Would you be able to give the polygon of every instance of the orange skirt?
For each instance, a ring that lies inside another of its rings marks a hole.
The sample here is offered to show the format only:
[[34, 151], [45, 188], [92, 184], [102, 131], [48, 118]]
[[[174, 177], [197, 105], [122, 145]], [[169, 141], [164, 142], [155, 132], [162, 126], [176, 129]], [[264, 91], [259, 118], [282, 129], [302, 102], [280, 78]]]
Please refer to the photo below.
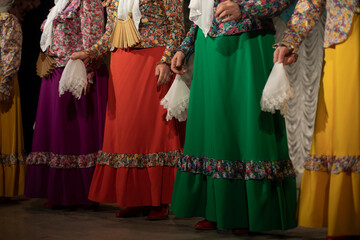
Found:
[[166, 110], [160, 105], [160, 101], [168, 91], [170, 84], [157, 88], [157, 78], [155, 74], [155, 68], [164, 51], [164, 46], [145, 49], [133, 49], [126, 51], [119, 49], [111, 55], [107, 112], [106, 115], [103, 148], [98, 160], [88, 198], [93, 201], [110, 203], [115, 202], [120, 206], [157, 206], [171, 203], [172, 188], [175, 176], [175, 165], [180, 156], [183, 141], [180, 136], [184, 136], [182, 127], [175, 121], [166, 121]]
[[172, 167], [131, 168], [116, 168], [105, 165], [97, 165], [95, 171], [89, 195], [89, 199], [93, 201], [105, 203], [112, 203], [116, 202], [118, 206], [134, 207], [139, 206], [159, 206], [162, 204], [170, 204], [173, 189], [173, 185], [175, 178], [176, 168]]

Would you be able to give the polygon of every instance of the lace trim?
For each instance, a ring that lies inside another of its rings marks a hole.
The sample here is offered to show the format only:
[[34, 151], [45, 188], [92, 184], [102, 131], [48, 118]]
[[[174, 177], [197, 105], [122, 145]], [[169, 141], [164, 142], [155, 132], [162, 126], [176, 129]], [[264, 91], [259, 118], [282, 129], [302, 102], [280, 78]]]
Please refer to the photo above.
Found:
[[174, 150], [174, 151], [154, 153], [144, 154], [122, 154], [110, 153], [100, 152], [97, 164], [102, 165], [107, 165], [111, 166], [115, 168], [126, 167], [133, 167], [140, 168], [160, 166], [176, 166], [177, 161], [180, 159], [181, 151], [179, 150]]
[[24, 165], [25, 163], [26, 158], [26, 154], [24, 152], [22, 153], [4, 154], [0, 154], [0, 164], [2, 165], [9, 166], [21, 164]]
[[356, 173], [360, 173], [360, 156], [339, 156], [317, 155], [309, 155], [306, 160], [304, 164], [304, 166], [306, 170], [315, 171], [327, 171], [331, 173], [349, 172]]
[[296, 177], [295, 170], [290, 160], [284, 160], [272, 162], [268, 161], [245, 161], [247, 162], [237, 161], [217, 160], [212, 158], [202, 157], [198, 157], [183, 155], [178, 163], [178, 168], [183, 171], [211, 176], [214, 178], [237, 179], [250, 180], [267, 179], [272, 180], [277, 179], [292, 178]]
[[48, 152], [31, 152], [26, 161], [28, 165], [44, 165], [48, 166], [52, 168], [63, 168], [67, 169], [76, 168], [87, 168], [94, 167], [97, 159], [98, 153], [93, 153], [85, 155], [61, 155]]
[[162, 99], [160, 103], [167, 111], [166, 120], [169, 121], [173, 118], [175, 118], [179, 120], [180, 121], [185, 121], [187, 118], [189, 102], [189, 99], [186, 99], [181, 102], [176, 106], [172, 107], [170, 107], [169, 102], [166, 98]]
[[173, 117], [179, 120], [180, 121], [185, 121], [187, 118], [188, 106], [189, 102], [190, 90], [188, 86], [181, 76], [177, 74], [174, 81], [171, 86], [167, 93], [161, 101], [160, 104], [164, 106], [165, 109], [167, 109], [167, 113], [166, 118], [167, 121], [171, 120]]
[[262, 96], [260, 103], [262, 111], [270, 112], [275, 114], [275, 110], [279, 110], [283, 116], [287, 115], [288, 109], [288, 101], [295, 95], [291, 89], [290, 84], [285, 71], [284, 67], [282, 63], [275, 63], [265, 86], [263, 91]]
[[280, 113], [285, 116], [287, 115], [288, 111], [288, 103], [290, 99], [294, 96], [293, 92], [290, 90], [286, 92], [285, 93], [284, 91], [282, 95], [279, 95], [275, 98], [262, 98], [261, 101], [261, 107], [262, 111], [268, 112], [275, 113], [275, 110], [280, 110]]
[[87, 86], [87, 74], [85, 65], [82, 60], [72, 60], [70, 59], [66, 65], [62, 74], [61, 78], [59, 82], [59, 97], [60, 97], [67, 91], [71, 92], [73, 96], [77, 98], [78, 99], [80, 99], [83, 94], [86, 90]]

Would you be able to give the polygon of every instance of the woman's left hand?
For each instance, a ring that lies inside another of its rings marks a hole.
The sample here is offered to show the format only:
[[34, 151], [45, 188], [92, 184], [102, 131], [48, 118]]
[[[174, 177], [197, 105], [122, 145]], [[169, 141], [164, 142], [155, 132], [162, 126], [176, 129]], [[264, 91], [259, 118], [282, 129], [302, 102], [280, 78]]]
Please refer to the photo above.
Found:
[[89, 53], [85, 51], [81, 51], [79, 52], [75, 52], [69, 57], [73, 60], [75, 60], [79, 59], [83, 61], [85, 65], [86, 64], [90, 61], [88, 60], [90, 60]]
[[234, 20], [239, 20], [241, 17], [241, 11], [239, 6], [238, 3], [234, 2], [230, 0], [225, 0], [227, 1], [222, 2], [218, 5], [216, 10], [215, 17], [219, 19], [222, 19], [222, 22], [226, 22]]
[[171, 74], [170, 69], [168, 65], [164, 63], [161, 63], [157, 65], [155, 71], [155, 76], [159, 76], [158, 77], [157, 85], [160, 86], [164, 85], [170, 82], [171, 76]]

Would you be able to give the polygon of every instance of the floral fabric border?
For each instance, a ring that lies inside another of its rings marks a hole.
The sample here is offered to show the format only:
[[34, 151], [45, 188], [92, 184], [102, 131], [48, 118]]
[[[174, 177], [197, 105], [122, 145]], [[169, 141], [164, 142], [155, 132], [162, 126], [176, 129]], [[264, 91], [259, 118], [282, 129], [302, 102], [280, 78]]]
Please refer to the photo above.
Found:
[[7, 166], [9, 166], [21, 164], [25, 164], [26, 160], [26, 155], [23, 151], [23, 153], [3, 154], [0, 154], [0, 164]]
[[309, 155], [306, 160], [304, 164], [304, 166], [306, 170], [315, 171], [326, 171], [331, 173], [350, 172], [356, 173], [360, 173], [360, 156], [340, 156], [318, 155]]
[[56, 154], [49, 152], [31, 152], [26, 161], [28, 165], [44, 165], [48, 166], [52, 168], [63, 168], [67, 169], [76, 168], [87, 168], [94, 167], [97, 159], [98, 153], [94, 153], [83, 155], [64, 155]]
[[180, 158], [181, 152], [180, 150], [173, 150], [175, 151], [141, 154], [120, 154], [112, 153], [100, 152], [97, 164], [102, 165], [107, 165], [111, 166], [115, 168], [126, 167], [131, 167], [140, 168], [160, 166], [176, 166], [177, 162]]
[[183, 171], [211, 176], [214, 178], [237, 179], [250, 180], [267, 179], [271, 180], [278, 179], [291, 178], [296, 177], [295, 169], [292, 164], [291, 160], [272, 161], [239, 161], [217, 160], [212, 158], [204, 157], [198, 157], [186, 155], [183, 155], [178, 163], [178, 168]]

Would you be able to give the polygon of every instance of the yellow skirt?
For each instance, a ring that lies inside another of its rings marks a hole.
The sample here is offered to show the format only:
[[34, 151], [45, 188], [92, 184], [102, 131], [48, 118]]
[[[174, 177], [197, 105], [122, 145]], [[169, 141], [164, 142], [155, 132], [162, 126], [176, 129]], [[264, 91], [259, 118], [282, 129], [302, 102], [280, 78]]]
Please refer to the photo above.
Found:
[[325, 58], [322, 82], [320, 88], [314, 135], [310, 155], [305, 164], [305, 171], [302, 178], [299, 206], [299, 225], [306, 227], [328, 227], [328, 236], [360, 236], [360, 106], [360, 16], [355, 14], [349, 38], [345, 42], [337, 45], [333, 48], [325, 48]]
[[0, 104], [0, 197], [11, 197], [19, 195], [23, 195], [24, 191], [25, 175], [25, 163], [26, 157], [24, 153], [23, 134], [21, 113], [20, 96], [18, 81], [16, 76], [14, 80], [14, 85], [11, 102], [7, 104]]

